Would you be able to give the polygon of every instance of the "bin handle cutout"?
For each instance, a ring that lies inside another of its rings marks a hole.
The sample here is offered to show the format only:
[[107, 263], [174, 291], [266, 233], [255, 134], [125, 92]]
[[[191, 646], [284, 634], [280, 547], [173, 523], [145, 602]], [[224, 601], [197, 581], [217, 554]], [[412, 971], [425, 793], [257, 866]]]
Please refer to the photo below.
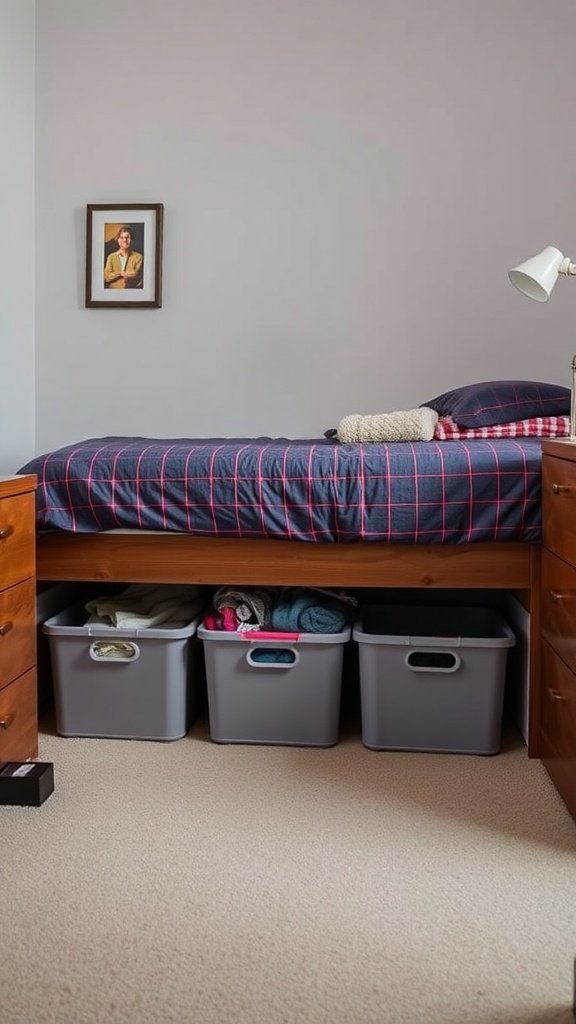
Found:
[[92, 660], [101, 663], [114, 663], [121, 662], [125, 663], [137, 660], [140, 655], [140, 649], [138, 645], [130, 641], [95, 640], [90, 646], [89, 651], [89, 655]]
[[450, 650], [444, 650], [420, 648], [411, 650], [405, 657], [405, 664], [412, 672], [441, 673], [454, 673], [461, 667], [461, 657]]
[[[292, 647], [278, 646], [266, 646], [254, 646], [249, 649], [246, 654], [246, 661], [252, 668], [268, 670], [271, 669], [278, 669], [285, 670], [294, 668], [300, 660], [300, 653]], [[265, 653], [269, 658], [271, 654], [280, 656], [276, 660], [258, 659], [254, 660], [254, 656], [259, 652]]]

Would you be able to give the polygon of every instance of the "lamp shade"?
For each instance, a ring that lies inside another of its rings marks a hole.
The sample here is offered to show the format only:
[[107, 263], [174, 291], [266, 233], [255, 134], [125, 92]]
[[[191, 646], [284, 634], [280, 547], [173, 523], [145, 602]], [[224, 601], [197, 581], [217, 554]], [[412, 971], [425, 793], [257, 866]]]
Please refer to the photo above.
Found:
[[561, 264], [564, 258], [563, 253], [553, 246], [547, 246], [543, 251], [520, 264], [509, 272], [509, 279], [514, 286], [529, 297], [538, 301], [547, 301], [556, 282]]

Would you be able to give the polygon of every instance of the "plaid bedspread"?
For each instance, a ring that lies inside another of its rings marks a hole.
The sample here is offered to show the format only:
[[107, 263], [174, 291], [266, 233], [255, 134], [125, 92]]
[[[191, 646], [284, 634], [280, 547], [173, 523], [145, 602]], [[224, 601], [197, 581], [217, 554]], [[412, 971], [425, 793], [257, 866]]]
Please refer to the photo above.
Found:
[[37, 457], [19, 471], [38, 474], [37, 531], [99, 532], [121, 528], [184, 532], [198, 537], [279, 538], [313, 542], [385, 541], [394, 543], [457, 544], [482, 541], [539, 541], [541, 532], [541, 450], [538, 438], [380, 444], [341, 444], [332, 439], [160, 439], [129, 437], [108, 437], [86, 440]]

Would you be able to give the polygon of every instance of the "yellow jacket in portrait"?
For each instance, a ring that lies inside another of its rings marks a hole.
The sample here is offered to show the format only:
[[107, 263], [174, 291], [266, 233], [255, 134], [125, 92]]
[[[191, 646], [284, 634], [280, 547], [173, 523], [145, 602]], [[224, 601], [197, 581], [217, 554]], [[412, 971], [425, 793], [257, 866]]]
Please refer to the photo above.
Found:
[[104, 270], [104, 279], [105, 287], [110, 288], [129, 288], [142, 287], [142, 279], [141, 275], [143, 260], [142, 254], [132, 251], [128, 255], [125, 272], [135, 274], [135, 277], [128, 281], [121, 276], [122, 270], [119, 253], [116, 252], [111, 254], [107, 257]]

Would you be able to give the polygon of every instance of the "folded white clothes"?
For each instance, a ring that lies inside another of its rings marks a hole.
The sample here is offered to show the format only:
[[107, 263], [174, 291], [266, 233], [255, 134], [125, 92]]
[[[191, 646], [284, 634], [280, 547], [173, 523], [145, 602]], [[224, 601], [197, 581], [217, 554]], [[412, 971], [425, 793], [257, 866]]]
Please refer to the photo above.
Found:
[[438, 421], [438, 412], [428, 407], [368, 415], [352, 414], [341, 419], [337, 432], [338, 439], [344, 443], [381, 442], [414, 441], [429, 441], [433, 439], [435, 427]]
[[133, 584], [117, 595], [107, 595], [90, 600], [85, 606], [86, 610], [92, 617], [90, 621], [113, 626], [119, 628], [151, 628], [166, 622], [189, 623], [199, 614], [205, 603], [199, 586], [171, 584], [163, 585]]
[[107, 643], [101, 642], [97, 645], [93, 644], [93, 654], [95, 658], [115, 660], [130, 660], [135, 657], [136, 645], [132, 643], [121, 642], [117, 641], [111, 641]]

